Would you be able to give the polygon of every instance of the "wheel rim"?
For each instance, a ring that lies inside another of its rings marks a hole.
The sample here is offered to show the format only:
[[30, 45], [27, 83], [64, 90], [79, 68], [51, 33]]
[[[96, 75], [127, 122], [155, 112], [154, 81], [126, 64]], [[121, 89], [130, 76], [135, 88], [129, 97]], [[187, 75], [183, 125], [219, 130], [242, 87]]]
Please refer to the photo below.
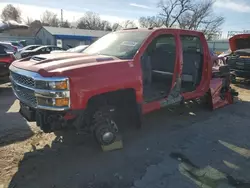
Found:
[[104, 143], [110, 144], [114, 139], [114, 134], [111, 132], [106, 132], [102, 135], [102, 139]]

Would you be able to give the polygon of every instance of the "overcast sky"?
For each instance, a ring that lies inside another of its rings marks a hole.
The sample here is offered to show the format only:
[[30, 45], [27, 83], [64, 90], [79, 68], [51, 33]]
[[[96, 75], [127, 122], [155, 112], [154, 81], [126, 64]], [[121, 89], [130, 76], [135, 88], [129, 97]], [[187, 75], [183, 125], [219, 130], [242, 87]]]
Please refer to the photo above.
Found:
[[[22, 11], [22, 16], [25, 20], [28, 16], [34, 19], [39, 19], [42, 13], [46, 10], [50, 10], [56, 12], [60, 17], [60, 9], [64, 9], [64, 19], [68, 19], [70, 21], [75, 21], [83, 15], [85, 11], [92, 11], [100, 14], [102, 18], [114, 23], [114, 22], [121, 21], [127, 19], [131, 19], [135, 20], [142, 16], [146, 16], [155, 15], [159, 11], [156, 7], [158, 0], [44, 0], [40, 1], [36, 0], [0, 0], [0, 11], [9, 3], [19, 7]], [[223, 31], [226, 32], [229, 30], [250, 30], [250, 0], [217, 0], [214, 6], [214, 10], [218, 15], [222, 15], [226, 18], [226, 22], [223, 26]]]

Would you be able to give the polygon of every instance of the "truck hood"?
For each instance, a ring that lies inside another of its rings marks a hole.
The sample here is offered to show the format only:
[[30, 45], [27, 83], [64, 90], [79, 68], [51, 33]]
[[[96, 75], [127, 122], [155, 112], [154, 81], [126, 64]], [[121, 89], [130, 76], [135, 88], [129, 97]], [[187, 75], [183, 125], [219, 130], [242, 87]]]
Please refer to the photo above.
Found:
[[229, 40], [230, 48], [233, 52], [237, 50], [248, 49], [250, 48], [250, 34], [238, 34], [240, 35], [236, 35], [230, 38]]
[[12, 65], [15, 67], [35, 72], [39, 72], [42, 75], [46, 76], [46, 73], [61, 72], [73, 69], [75, 69], [83, 67], [96, 65], [116, 61], [114, 62], [120, 61], [124, 61], [115, 57], [100, 55], [90, 55], [79, 53], [53, 53], [55, 54], [38, 55], [31, 57], [26, 58], [15, 61]]

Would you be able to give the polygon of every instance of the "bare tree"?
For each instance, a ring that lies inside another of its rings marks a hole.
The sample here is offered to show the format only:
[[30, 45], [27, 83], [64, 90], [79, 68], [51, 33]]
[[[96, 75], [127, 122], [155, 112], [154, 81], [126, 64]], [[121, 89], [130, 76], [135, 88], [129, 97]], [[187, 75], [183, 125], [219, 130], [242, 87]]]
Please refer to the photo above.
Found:
[[173, 27], [175, 26], [183, 29], [198, 30], [203, 32], [209, 40], [214, 36], [221, 30], [221, 26], [224, 22], [224, 17], [220, 16], [216, 16], [213, 10], [213, 5], [215, 1], [213, 0], [194, 1], [194, 0], [168, 0], [164, 1], [160, 1], [158, 6], [161, 10], [159, 14], [164, 21], [164, 25], [167, 27]]
[[101, 30], [109, 31], [112, 31], [112, 28], [111, 23], [105, 20], [102, 20], [101, 23], [101, 28], [100, 26]]
[[52, 12], [51, 12], [47, 10], [43, 13], [43, 14], [41, 18], [41, 21], [42, 25], [47, 26], [49, 26], [58, 27], [60, 22], [58, 18], [57, 19], [57, 15]]
[[30, 26], [31, 24], [34, 20], [32, 18], [28, 17], [27, 18], [25, 21], [26, 24]]
[[185, 29], [195, 30], [199, 30], [202, 31], [206, 35], [207, 39], [211, 39], [217, 35], [220, 31], [221, 30], [221, 26], [224, 22], [224, 17], [220, 16], [216, 16], [213, 11], [213, 5], [214, 1], [212, 0], [205, 0], [207, 1], [200, 2], [192, 5], [189, 11], [186, 12], [178, 18], [179, 27]]
[[111, 28], [112, 28], [112, 31], [116, 31], [122, 29], [122, 26], [118, 23], [114, 23]]
[[167, 0], [165, 1], [161, 0], [158, 5], [158, 6], [161, 10], [160, 14], [159, 14], [164, 21], [164, 25], [167, 27], [173, 27], [176, 22], [181, 15], [190, 9], [191, 4], [191, 0]]
[[124, 28], [132, 28], [136, 27], [136, 24], [131, 20], [126, 20], [122, 22], [119, 24], [122, 28], [126, 29]]
[[101, 20], [100, 15], [93, 12], [86, 12], [84, 16], [78, 20], [77, 28], [83, 29], [96, 30], [108, 30], [106, 31], [112, 30], [111, 24], [107, 21], [105, 20]]
[[60, 22], [60, 27], [66, 28], [70, 28], [71, 26], [68, 20], [65, 21], [61, 23]]
[[145, 28], [158, 27], [162, 27], [164, 25], [164, 21], [161, 17], [157, 16], [149, 16], [147, 17], [140, 17], [139, 21], [140, 27]]
[[18, 22], [21, 22], [21, 10], [17, 8], [10, 4], [8, 4], [3, 10], [1, 14], [1, 18], [5, 21], [8, 20], [14, 20]]

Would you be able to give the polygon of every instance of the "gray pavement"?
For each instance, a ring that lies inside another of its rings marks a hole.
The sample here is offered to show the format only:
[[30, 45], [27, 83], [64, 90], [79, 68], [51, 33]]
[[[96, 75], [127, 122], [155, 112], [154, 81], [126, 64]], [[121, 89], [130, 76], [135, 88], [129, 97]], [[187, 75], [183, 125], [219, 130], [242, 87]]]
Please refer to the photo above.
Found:
[[[179, 107], [172, 112], [166, 109], [161, 110], [146, 116], [143, 129], [138, 131], [134, 129], [126, 130], [124, 134], [124, 149], [116, 151], [103, 153], [94, 141], [91, 136], [70, 134], [66, 135], [71, 142], [63, 142], [51, 141], [44, 135], [39, 136], [38, 146], [41, 140], [52, 147], [43, 147], [34, 151], [23, 150], [24, 156], [18, 164], [17, 169], [9, 184], [5, 187], [45, 188], [56, 187], [62, 188], [66, 187], [75, 188], [177, 188], [191, 188], [195, 187], [212, 188], [250, 188], [250, 174], [250, 126], [249, 122], [250, 116], [249, 94], [247, 89], [241, 97], [245, 101], [238, 101], [234, 104], [211, 112], [203, 107], [192, 104], [188, 107]], [[13, 105], [15, 100], [11, 94], [4, 96], [5, 109], [0, 110], [0, 135], [7, 134], [8, 130], [25, 130], [33, 134], [36, 129], [34, 124], [27, 124], [17, 113], [18, 106]], [[1, 145], [5, 148], [11, 148], [17, 141], [13, 139]], [[19, 142], [18, 147], [25, 145], [32, 135], [26, 134], [22, 142]], [[9, 110], [13, 112], [12, 116], [6, 113]], [[0, 104], [4, 103], [1, 99]]]

